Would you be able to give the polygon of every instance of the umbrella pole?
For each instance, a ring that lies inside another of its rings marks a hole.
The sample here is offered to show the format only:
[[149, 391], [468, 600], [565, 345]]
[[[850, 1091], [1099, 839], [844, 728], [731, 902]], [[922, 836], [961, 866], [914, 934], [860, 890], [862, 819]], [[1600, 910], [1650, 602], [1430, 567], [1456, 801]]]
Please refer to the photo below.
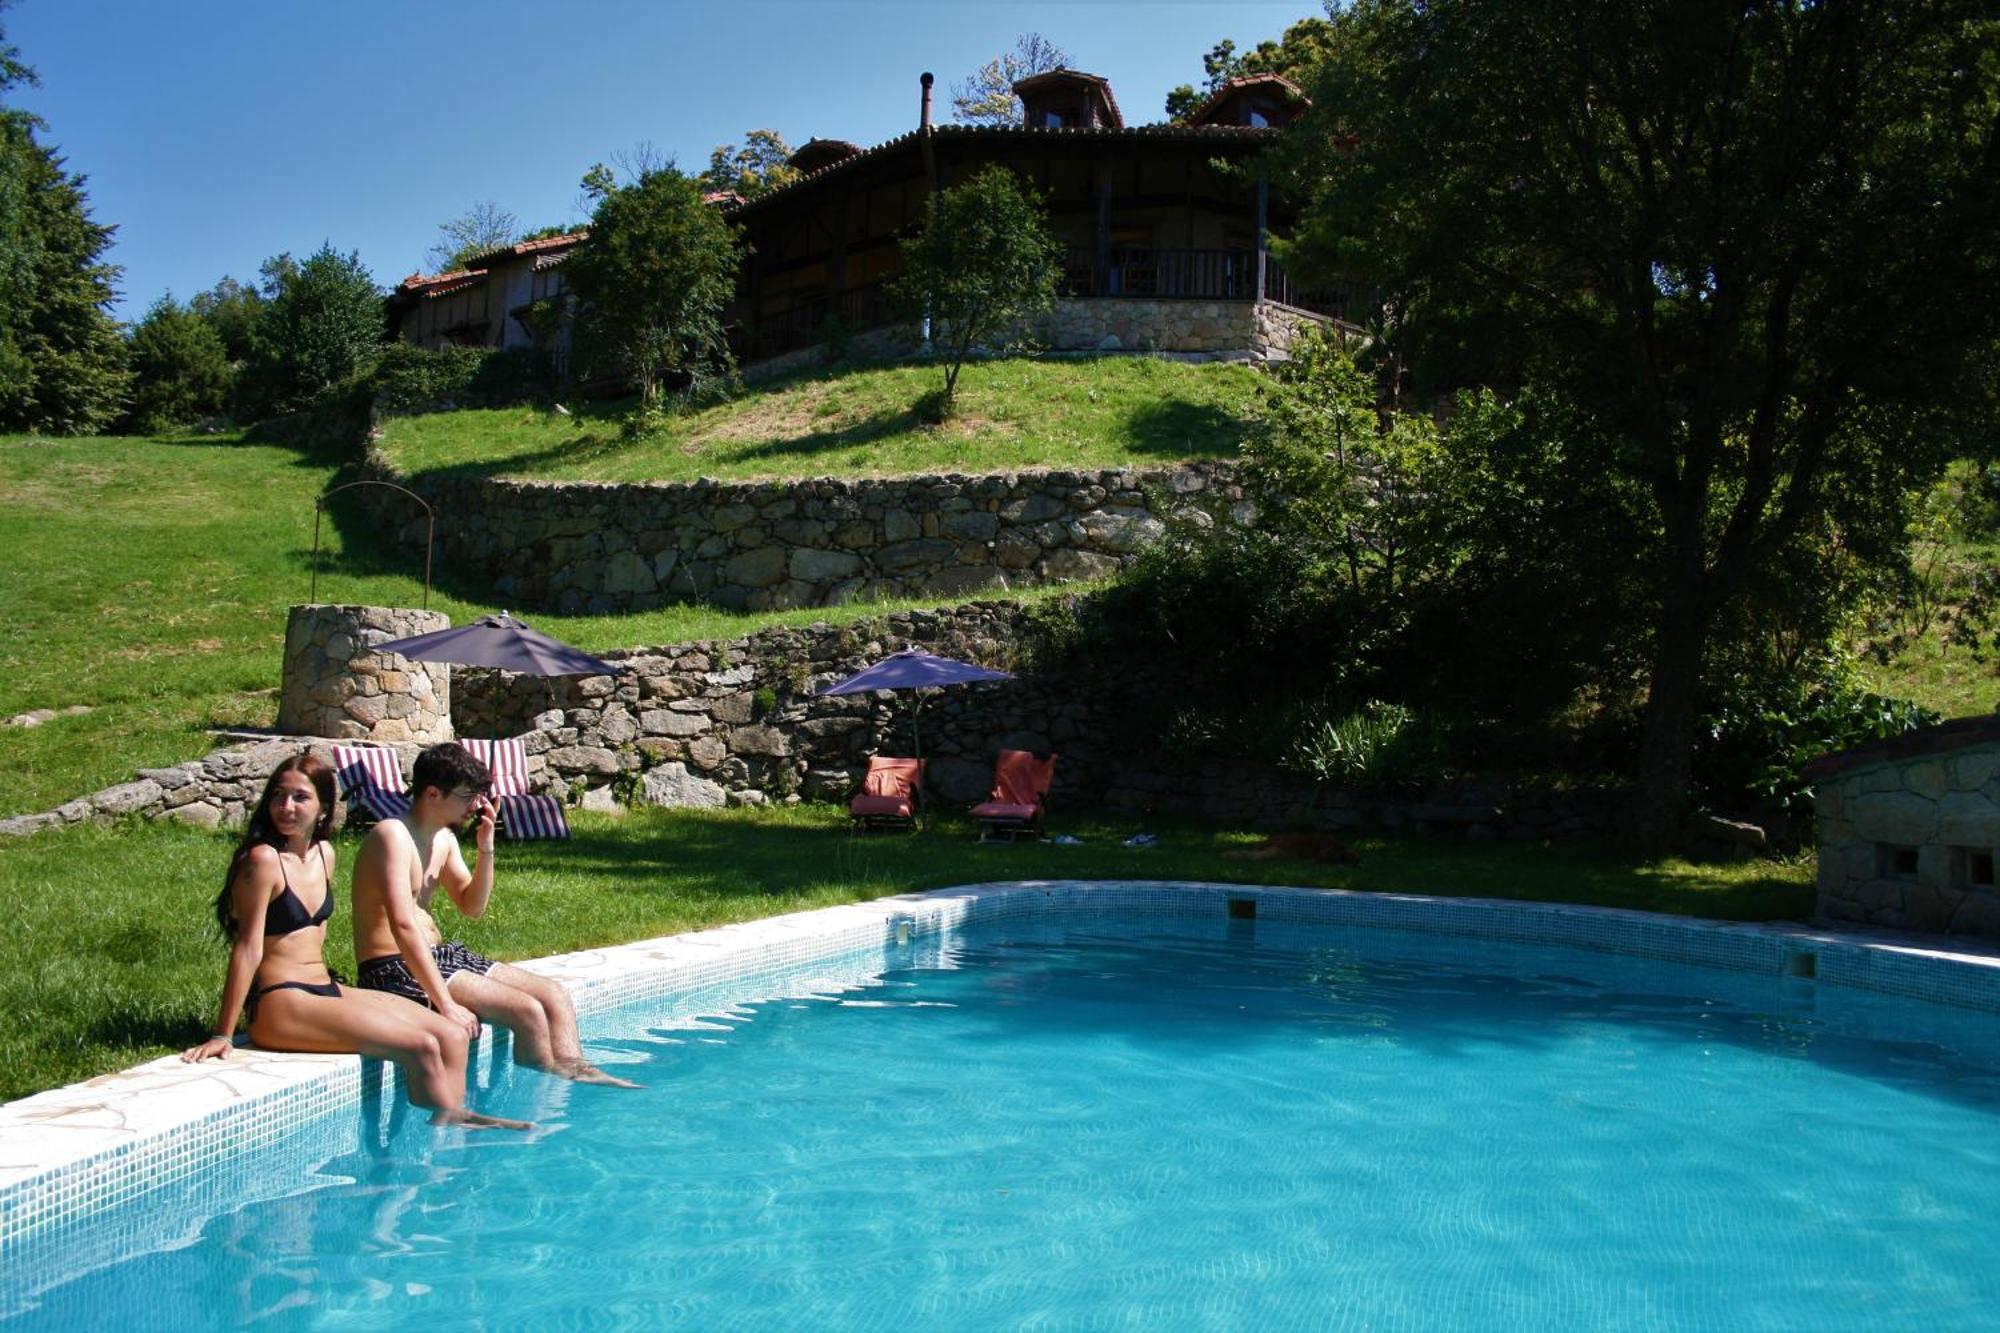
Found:
[[921, 755], [920, 732], [921, 713], [926, 698], [919, 688], [915, 693], [916, 701], [912, 722], [913, 755], [918, 765], [917, 779], [918, 811], [917, 826], [920, 832], [926, 828], [928, 813], [928, 801], [924, 794], [925, 780]]

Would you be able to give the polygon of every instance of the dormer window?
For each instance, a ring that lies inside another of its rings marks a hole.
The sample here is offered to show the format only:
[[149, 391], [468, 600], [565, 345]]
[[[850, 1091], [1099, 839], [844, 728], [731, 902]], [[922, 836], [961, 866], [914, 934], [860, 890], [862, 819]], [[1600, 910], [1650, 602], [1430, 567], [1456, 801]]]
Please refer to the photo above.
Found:
[[1101, 77], [1067, 69], [1060, 69], [1019, 80], [1013, 84], [1013, 91], [1022, 103], [1024, 124], [1032, 128], [1063, 129], [1123, 129], [1123, 121], [1107, 81]]
[[1247, 124], [1252, 127], [1269, 128], [1273, 123], [1269, 114], [1263, 105], [1252, 105], [1247, 112]]

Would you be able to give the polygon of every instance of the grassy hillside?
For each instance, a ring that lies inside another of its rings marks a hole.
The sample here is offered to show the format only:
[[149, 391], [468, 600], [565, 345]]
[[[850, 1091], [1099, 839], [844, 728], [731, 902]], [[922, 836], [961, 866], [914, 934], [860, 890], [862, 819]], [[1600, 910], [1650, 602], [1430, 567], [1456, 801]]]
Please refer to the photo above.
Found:
[[[1950, 718], [1992, 713], [2000, 709], [2000, 644], [1993, 644], [1990, 635], [1982, 660], [1975, 659], [1970, 645], [1948, 642], [1946, 623], [1941, 620], [1922, 634], [1914, 637], [1884, 664], [1864, 658], [1862, 672], [1872, 689], [1889, 696], [1916, 700]], [[2000, 542], [1956, 542], [1948, 548], [1956, 559], [1989, 569], [2000, 568]]]
[[1182, 363], [1126, 357], [1053, 361], [1013, 358], [974, 363], [960, 378], [961, 415], [943, 428], [920, 424], [911, 406], [942, 379], [935, 365], [899, 365], [844, 369], [760, 386], [741, 399], [673, 418], [663, 430], [635, 441], [621, 438], [618, 419], [632, 408], [630, 401], [578, 405], [574, 417], [529, 407], [423, 415], [391, 421], [381, 448], [403, 469], [416, 472], [444, 469], [518, 478], [617, 481], [904, 475], [929, 472], [994, 472], [1038, 467], [1091, 468], [1155, 464], [1234, 454], [1264, 386], [1260, 373], [1244, 365]]
[[[35, 728], [0, 728], [0, 817], [43, 809], [129, 777], [133, 770], [191, 758], [211, 748], [207, 727], [274, 723], [287, 607], [307, 600], [316, 497], [330, 482], [333, 464], [295, 451], [214, 437], [199, 439], [0, 440], [0, 686], [0, 718], [39, 708], [90, 707], [86, 715], [60, 716]], [[623, 616], [577, 617], [534, 614], [537, 626], [588, 649], [601, 650], [740, 634], [764, 625], [850, 619], [892, 608], [879, 606], [747, 616], [703, 608], [675, 608]], [[375, 550], [353, 508], [343, 508], [322, 525], [319, 600], [406, 606], [422, 604], [421, 564]], [[459, 623], [499, 609], [481, 584], [446, 580], [433, 589], [429, 604]]]

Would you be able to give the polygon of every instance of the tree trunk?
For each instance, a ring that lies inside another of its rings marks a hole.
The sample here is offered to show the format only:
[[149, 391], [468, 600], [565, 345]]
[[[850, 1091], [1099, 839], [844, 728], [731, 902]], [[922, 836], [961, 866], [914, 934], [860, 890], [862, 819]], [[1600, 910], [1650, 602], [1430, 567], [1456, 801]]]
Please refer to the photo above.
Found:
[[1681, 825], [1689, 792], [1701, 665], [1711, 618], [1705, 602], [1701, 520], [1696, 515], [1669, 521], [1669, 557], [1660, 613], [1656, 622], [1634, 804], [1627, 817], [1631, 837], [1642, 849], [1656, 854], [1668, 850]]

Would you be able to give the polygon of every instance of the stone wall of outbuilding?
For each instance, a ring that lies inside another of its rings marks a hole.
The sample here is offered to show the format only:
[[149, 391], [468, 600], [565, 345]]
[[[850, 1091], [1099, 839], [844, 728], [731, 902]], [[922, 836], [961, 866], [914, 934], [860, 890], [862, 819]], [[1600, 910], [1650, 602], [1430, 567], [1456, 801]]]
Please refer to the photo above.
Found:
[[359, 605], [310, 604], [290, 608], [283, 657], [278, 729], [289, 734], [386, 743], [409, 742], [427, 743], [451, 738], [450, 671], [446, 665], [409, 661], [373, 651], [377, 644], [449, 628], [450, 618], [440, 612]]
[[[1162, 530], [1163, 513], [1190, 507], [1227, 509], [1247, 515], [1231, 462], [1216, 460], [1143, 470], [1059, 471], [769, 483], [544, 483], [396, 474], [377, 457], [374, 474], [412, 487], [437, 508], [437, 559], [491, 579], [496, 597], [512, 605], [602, 615], [692, 600], [751, 610], [837, 605], [857, 599], [952, 595], [1106, 577], [1124, 567]], [[420, 553], [426, 526], [401, 496], [368, 487], [361, 493], [392, 540]]]
[[1995, 862], [2000, 856], [2000, 716], [1957, 720], [1817, 761], [1806, 772], [1814, 782], [1819, 827], [1818, 912], [1823, 919], [1888, 928], [2000, 937], [2000, 890], [1995, 883]]

